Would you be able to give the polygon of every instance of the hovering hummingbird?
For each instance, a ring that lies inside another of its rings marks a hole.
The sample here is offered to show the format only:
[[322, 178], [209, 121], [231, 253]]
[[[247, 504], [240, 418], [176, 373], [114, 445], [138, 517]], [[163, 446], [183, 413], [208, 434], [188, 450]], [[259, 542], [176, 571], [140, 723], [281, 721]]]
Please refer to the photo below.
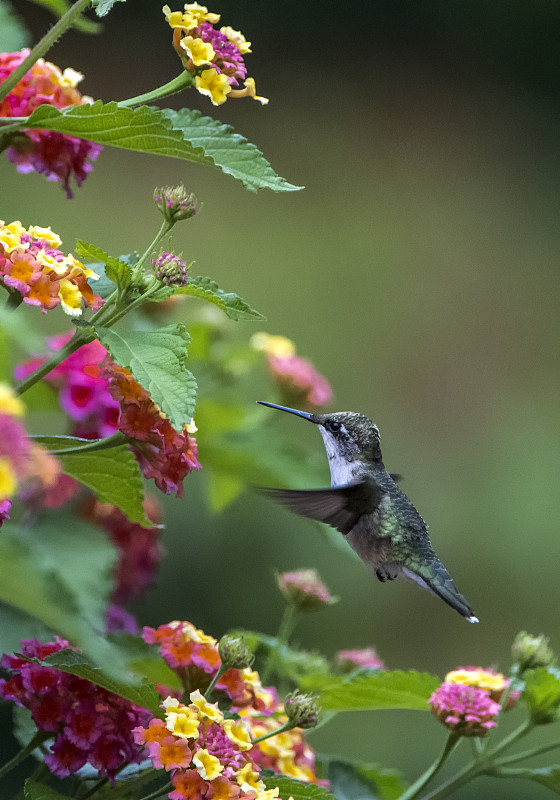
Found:
[[263, 405], [297, 415], [317, 425], [325, 444], [331, 472], [331, 488], [314, 490], [262, 489], [264, 493], [299, 514], [328, 524], [340, 531], [354, 550], [382, 582], [401, 576], [420, 585], [439, 597], [473, 624], [479, 621], [466, 600], [456, 587], [450, 575], [432, 548], [425, 523], [414, 506], [395, 482], [396, 476], [387, 472], [382, 460], [379, 429], [366, 415], [350, 412], [312, 414], [259, 400]]

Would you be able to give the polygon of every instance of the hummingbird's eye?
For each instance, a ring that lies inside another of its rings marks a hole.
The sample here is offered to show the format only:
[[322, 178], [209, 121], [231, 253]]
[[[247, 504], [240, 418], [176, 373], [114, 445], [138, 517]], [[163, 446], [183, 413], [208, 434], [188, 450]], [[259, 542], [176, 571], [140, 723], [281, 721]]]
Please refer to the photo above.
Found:
[[334, 433], [338, 432], [341, 428], [341, 423], [336, 420], [330, 419], [325, 422], [325, 427], [329, 430]]

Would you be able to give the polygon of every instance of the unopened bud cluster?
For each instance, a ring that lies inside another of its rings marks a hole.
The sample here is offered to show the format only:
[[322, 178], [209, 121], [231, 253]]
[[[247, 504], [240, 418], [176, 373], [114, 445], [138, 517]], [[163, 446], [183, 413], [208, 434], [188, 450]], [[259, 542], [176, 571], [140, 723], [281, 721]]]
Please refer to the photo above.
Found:
[[196, 200], [195, 196], [187, 191], [183, 185], [172, 187], [157, 188], [154, 193], [154, 199], [163, 216], [172, 223], [193, 217], [196, 213]]
[[224, 669], [244, 669], [250, 667], [254, 661], [254, 656], [247, 645], [243, 636], [239, 636], [227, 634], [220, 639], [218, 645], [218, 649], [222, 664]]
[[539, 667], [547, 667], [554, 663], [555, 659], [555, 655], [549, 645], [549, 639], [543, 635], [537, 636], [533, 636], [522, 630], [517, 636], [514, 641], [512, 648], [512, 659], [517, 668], [518, 672], [522, 673], [530, 669], [535, 669]]
[[284, 703], [285, 712], [293, 726], [305, 729], [312, 728], [317, 725], [319, 716], [319, 707], [317, 698], [313, 695], [305, 694], [296, 691], [287, 697]]
[[182, 286], [186, 285], [188, 278], [188, 267], [182, 258], [171, 253], [164, 252], [156, 259], [152, 261], [157, 278], [166, 285], [178, 286]]

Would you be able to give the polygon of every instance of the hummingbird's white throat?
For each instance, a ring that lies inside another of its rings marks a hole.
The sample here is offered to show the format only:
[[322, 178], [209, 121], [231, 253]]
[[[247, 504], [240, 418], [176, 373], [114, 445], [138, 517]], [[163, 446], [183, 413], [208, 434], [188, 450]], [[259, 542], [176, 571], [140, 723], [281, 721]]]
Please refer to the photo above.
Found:
[[331, 475], [331, 486], [338, 486], [344, 485], [356, 480], [361, 473], [363, 473], [364, 465], [361, 460], [354, 460], [353, 455], [357, 457], [359, 453], [358, 447], [348, 438], [345, 442], [344, 453], [341, 448], [341, 441], [333, 433], [329, 431], [323, 426], [319, 425], [319, 429], [324, 442], [329, 463]]

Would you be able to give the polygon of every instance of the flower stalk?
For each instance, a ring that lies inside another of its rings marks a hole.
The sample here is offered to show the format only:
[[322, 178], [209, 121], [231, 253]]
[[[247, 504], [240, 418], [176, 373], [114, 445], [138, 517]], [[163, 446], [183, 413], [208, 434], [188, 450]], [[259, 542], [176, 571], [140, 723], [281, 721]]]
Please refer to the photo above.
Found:
[[0, 778], [2, 778], [23, 761], [38, 747], [45, 741], [53, 735], [45, 731], [39, 730], [27, 745], [20, 750], [12, 759], [4, 764], [0, 769]]
[[182, 73], [167, 83], [158, 88], [151, 91], [119, 102], [119, 106], [126, 107], [130, 107], [151, 102], [171, 96], [178, 93], [191, 86], [194, 81], [193, 77], [188, 71], [183, 71]]
[[428, 783], [440, 770], [450, 755], [456, 748], [460, 742], [462, 737], [458, 733], [451, 732], [448, 737], [441, 754], [437, 760], [402, 794], [399, 800], [412, 800], [417, 797]]

